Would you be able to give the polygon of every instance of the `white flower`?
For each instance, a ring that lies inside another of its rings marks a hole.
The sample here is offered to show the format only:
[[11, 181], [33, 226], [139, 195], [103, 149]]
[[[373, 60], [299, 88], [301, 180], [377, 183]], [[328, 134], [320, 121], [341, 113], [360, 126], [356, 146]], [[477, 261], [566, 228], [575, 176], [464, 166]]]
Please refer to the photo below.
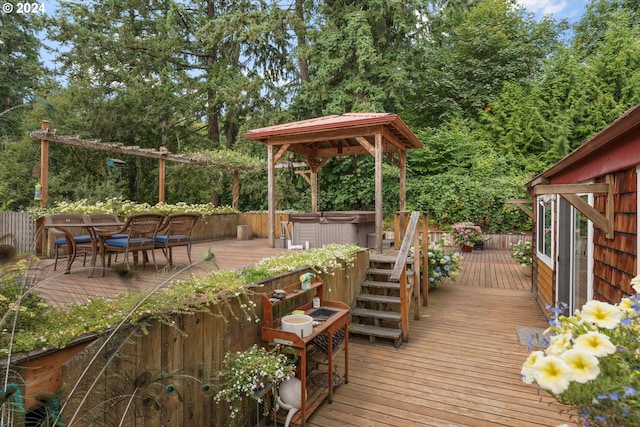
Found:
[[619, 307], [605, 302], [595, 300], [591, 300], [584, 305], [580, 314], [585, 321], [591, 322], [601, 327], [608, 329], [613, 329], [618, 326], [622, 318], [623, 312]]

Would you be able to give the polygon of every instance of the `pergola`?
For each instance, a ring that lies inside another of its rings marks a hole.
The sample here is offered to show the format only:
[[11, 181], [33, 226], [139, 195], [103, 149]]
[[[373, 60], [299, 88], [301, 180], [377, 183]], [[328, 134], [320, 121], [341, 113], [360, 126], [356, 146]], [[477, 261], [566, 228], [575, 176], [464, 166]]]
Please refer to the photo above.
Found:
[[233, 174], [233, 198], [232, 207], [238, 210], [239, 188], [239, 171], [258, 167], [262, 170], [263, 166], [248, 165], [242, 162], [231, 164], [227, 158], [214, 158], [211, 154], [191, 155], [175, 154], [168, 151], [162, 145], [158, 149], [127, 145], [119, 142], [105, 142], [95, 139], [82, 139], [78, 136], [67, 136], [57, 135], [57, 131], [49, 129], [49, 122], [45, 120], [41, 124], [41, 129], [31, 132], [30, 136], [34, 139], [40, 140], [41, 148], [40, 182], [41, 186], [41, 196], [40, 203], [42, 208], [46, 205], [48, 197], [49, 151], [49, 142], [94, 150], [105, 151], [110, 153], [154, 159], [158, 159], [158, 201], [162, 203], [165, 199], [165, 182], [166, 162], [173, 162], [208, 167], [213, 167], [218, 170], [222, 170]]
[[277, 163], [287, 151], [302, 155], [306, 160], [309, 170], [308, 182], [311, 186], [311, 210], [317, 212], [317, 174], [329, 158], [338, 156], [371, 155], [375, 157], [375, 208], [376, 252], [382, 252], [382, 226], [383, 214], [382, 167], [384, 155], [400, 169], [400, 183], [399, 206], [401, 211], [406, 209], [406, 150], [424, 147], [423, 145], [396, 113], [348, 113], [341, 115], [333, 115], [256, 129], [246, 132], [243, 137], [261, 142], [267, 145], [269, 243], [270, 247], [275, 247], [275, 187], [274, 173]]

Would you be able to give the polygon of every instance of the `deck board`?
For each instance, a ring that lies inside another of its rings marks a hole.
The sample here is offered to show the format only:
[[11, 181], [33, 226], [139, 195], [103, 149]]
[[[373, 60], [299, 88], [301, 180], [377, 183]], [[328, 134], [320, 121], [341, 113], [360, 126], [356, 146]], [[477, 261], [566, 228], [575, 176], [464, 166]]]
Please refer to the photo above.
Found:
[[[349, 383], [340, 385], [334, 393], [333, 403], [325, 402], [307, 420], [308, 427], [357, 426], [361, 427], [412, 426], [450, 427], [455, 426], [556, 426], [561, 424], [578, 425], [553, 400], [535, 386], [522, 383], [519, 377], [520, 368], [528, 353], [526, 346], [520, 344], [515, 327], [545, 328], [547, 324], [530, 291], [531, 284], [505, 250], [487, 249], [464, 254], [461, 273], [455, 283], [447, 279], [439, 288], [430, 291], [428, 307], [421, 307], [421, 320], [410, 320], [410, 340], [396, 349], [392, 340], [379, 339], [372, 345], [365, 337], [351, 336]], [[75, 302], [97, 294], [109, 298], [129, 289], [148, 290], [167, 280], [167, 274], [159, 274], [149, 267], [138, 272], [139, 279], [119, 280], [113, 271], [107, 271], [104, 278], [88, 279], [88, 270], [82, 270], [78, 261], [71, 274], [62, 275], [46, 269], [46, 260], [41, 269], [44, 279], [38, 287], [39, 293], [54, 303]], [[240, 241], [230, 239], [196, 244], [193, 249], [193, 260], [199, 260], [206, 249], [211, 246], [221, 269], [235, 269], [287, 251], [268, 248], [267, 239]], [[184, 250], [177, 249], [174, 254], [175, 263], [186, 265]], [[201, 271], [209, 267], [200, 264]]]
[[528, 354], [527, 348], [519, 342], [515, 326], [545, 328], [547, 324], [530, 291], [531, 281], [523, 276], [518, 265], [509, 258], [508, 251], [486, 249], [464, 254], [462, 273], [455, 282], [447, 281], [429, 294], [429, 305], [422, 308], [420, 321], [410, 321], [410, 340], [396, 349], [391, 342], [379, 339], [373, 345], [361, 337], [352, 337], [350, 344], [350, 364], [349, 383], [336, 388], [333, 404], [326, 402], [308, 419], [307, 426], [314, 427], [353, 426], [369, 427], [388, 426], [478, 426], [556, 426], [561, 424], [578, 425], [561, 406], [534, 385], [523, 384], [519, 376], [520, 368]]

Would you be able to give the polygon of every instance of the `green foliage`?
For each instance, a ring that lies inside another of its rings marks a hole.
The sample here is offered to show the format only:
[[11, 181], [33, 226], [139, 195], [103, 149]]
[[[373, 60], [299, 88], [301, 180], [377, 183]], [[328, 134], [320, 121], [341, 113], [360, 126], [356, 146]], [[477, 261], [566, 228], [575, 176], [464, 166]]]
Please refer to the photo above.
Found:
[[430, 220], [441, 227], [463, 221], [472, 221], [488, 232], [498, 232], [530, 229], [530, 220], [514, 206], [506, 204], [507, 198], [525, 198], [524, 185], [531, 175], [522, 173], [522, 160], [518, 161], [513, 155], [499, 153], [487, 142], [483, 142], [483, 134], [473, 130], [460, 120], [455, 120], [434, 131], [420, 133], [425, 148], [409, 153], [409, 169], [407, 175], [407, 197], [409, 209], [429, 211]]
[[[11, 342], [13, 352], [23, 352], [45, 347], [62, 348], [74, 339], [85, 334], [100, 333], [121, 324], [140, 327], [144, 330], [148, 321], [155, 320], [174, 327], [174, 314], [201, 312], [222, 317], [226, 320], [228, 315], [239, 316], [231, 307], [239, 307], [243, 317], [250, 321], [258, 321], [254, 299], [261, 286], [257, 281], [301, 268], [310, 268], [319, 273], [330, 274], [333, 270], [351, 266], [356, 253], [363, 249], [353, 245], [329, 245], [324, 248], [290, 253], [279, 257], [266, 259], [239, 274], [235, 271], [225, 270], [174, 282], [169, 286], [163, 286], [150, 293], [132, 292], [122, 294], [111, 300], [93, 298], [83, 303], [69, 305], [65, 310], [46, 305], [35, 292], [25, 292], [22, 282], [30, 264], [25, 259], [13, 264], [0, 264], [0, 353], [7, 354]], [[12, 331], [13, 314], [17, 314], [16, 329]], [[199, 262], [211, 262], [206, 259]]]
[[51, 207], [43, 208], [34, 208], [30, 209], [31, 215], [36, 218], [49, 214], [60, 213], [67, 213], [90, 214], [104, 213], [115, 214], [123, 218], [133, 214], [152, 212], [168, 215], [174, 213], [181, 213], [190, 212], [202, 215], [216, 215], [221, 214], [238, 213], [234, 209], [228, 206], [216, 206], [211, 203], [203, 204], [191, 204], [180, 202], [174, 204], [160, 203], [153, 205], [145, 203], [139, 203], [119, 198], [112, 198], [101, 202], [91, 203], [84, 199], [74, 202], [60, 202]]

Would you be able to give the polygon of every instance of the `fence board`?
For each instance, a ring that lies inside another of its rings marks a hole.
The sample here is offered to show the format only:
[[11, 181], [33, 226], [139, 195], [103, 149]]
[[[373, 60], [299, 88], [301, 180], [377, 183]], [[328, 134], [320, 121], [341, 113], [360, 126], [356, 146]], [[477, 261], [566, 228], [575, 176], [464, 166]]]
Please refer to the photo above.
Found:
[[36, 238], [37, 230], [36, 223], [29, 213], [25, 212], [0, 212], [0, 244], [10, 244], [16, 246], [18, 253], [23, 254], [29, 254], [33, 252], [34, 243]]

